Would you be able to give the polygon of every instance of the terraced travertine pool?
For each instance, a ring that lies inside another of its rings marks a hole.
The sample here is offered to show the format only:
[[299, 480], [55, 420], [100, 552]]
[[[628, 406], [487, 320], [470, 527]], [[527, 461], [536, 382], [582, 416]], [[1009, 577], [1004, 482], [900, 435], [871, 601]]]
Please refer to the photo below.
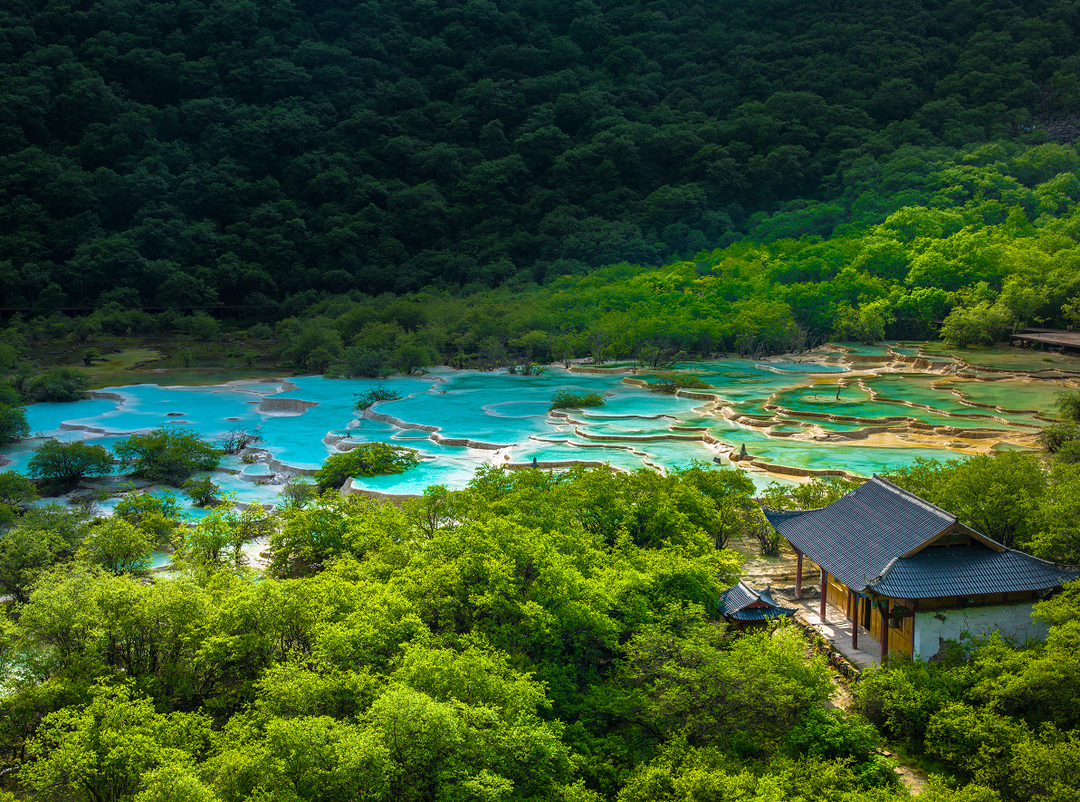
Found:
[[[110, 446], [128, 434], [161, 425], [183, 427], [213, 441], [239, 425], [258, 432], [264, 439], [253, 466], [229, 456], [213, 480], [242, 503], [273, 503], [286, 476], [316, 470], [342, 440], [357, 442], [386, 441], [417, 448], [425, 461], [405, 474], [352, 480], [353, 490], [416, 495], [432, 484], [463, 487], [479, 465], [494, 463], [516, 467], [606, 463], [621, 470], [672, 469], [698, 459], [746, 469], [759, 488], [772, 481], [795, 482], [808, 473], [840, 470], [863, 476], [912, 463], [917, 458], [949, 458], [972, 453], [1028, 447], [1053, 411], [1054, 393], [1080, 383], [1080, 360], [1054, 355], [1050, 363], [1025, 352], [1017, 356], [1003, 349], [964, 352], [960, 363], [939, 350], [925, 351], [913, 345], [831, 346], [808, 355], [759, 361], [729, 359], [675, 366], [701, 377], [711, 388], [670, 396], [650, 392], [632, 368], [623, 374], [593, 374], [552, 367], [537, 377], [439, 368], [422, 377], [394, 377], [381, 383], [404, 397], [377, 404], [363, 417], [354, 408], [355, 397], [378, 382], [314, 377], [239, 382], [203, 387], [140, 385], [106, 388], [91, 399], [69, 404], [39, 404], [26, 408], [33, 437], [3, 451], [11, 469], [22, 470], [41, 438], [82, 439]], [[551, 394], [562, 389], [604, 393], [605, 407], [549, 413]], [[930, 371], [913, 368], [912, 356], [936, 359]], [[986, 380], [972, 377], [970, 365], [990, 367]], [[1058, 371], [1077, 371], [1045, 378], [1047, 365]], [[1000, 373], [1004, 364], [1024, 366], [1012, 373]]]

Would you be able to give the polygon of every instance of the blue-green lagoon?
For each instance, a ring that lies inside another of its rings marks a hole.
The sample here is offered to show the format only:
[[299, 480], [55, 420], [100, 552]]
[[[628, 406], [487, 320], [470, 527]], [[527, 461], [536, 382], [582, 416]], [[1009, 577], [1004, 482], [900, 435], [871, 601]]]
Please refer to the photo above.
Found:
[[[1043, 422], [1027, 411], [1020, 413], [968, 406], [961, 399], [1002, 407], [1015, 404], [1049, 413], [1048, 401], [1068, 380], [1036, 380], [1026, 376], [995, 374], [992, 383], [915, 370], [908, 364], [865, 364], [848, 356], [900, 353], [887, 346], [846, 347], [804, 357], [755, 361], [735, 359], [679, 364], [676, 370], [692, 372], [711, 387], [664, 396], [639, 385], [649, 372], [597, 373], [551, 367], [538, 376], [438, 368], [423, 376], [397, 376], [384, 381], [332, 380], [314, 376], [197, 387], [142, 385], [104, 388], [88, 400], [67, 404], [36, 404], [26, 409], [34, 437], [4, 451], [10, 468], [21, 471], [41, 438], [84, 439], [110, 446], [126, 435], [162, 425], [182, 427], [214, 441], [236, 426], [255, 431], [263, 438], [252, 465], [230, 456], [213, 479], [240, 502], [273, 503], [283, 481], [292, 475], [314, 472], [337, 449], [356, 442], [386, 441], [418, 449], [424, 462], [404, 474], [352, 480], [352, 491], [416, 495], [432, 484], [463, 487], [481, 464], [498, 464], [516, 468], [604, 464], [623, 470], [674, 468], [698, 459], [732, 467], [731, 457], [745, 447], [751, 458], [739, 462], [760, 488], [772, 480], [797, 481], [808, 473], [842, 470], [861, 476], [905, 465], [917, 458], [946, 458], [1007, 447], [1029, 447]], [[565, 389], [603, 394], [604, 407], [549, 412], [553, 392]], [[379, 403], [363, 414], [355, 410], [355, 397], [380, 383], [403, 397]]]

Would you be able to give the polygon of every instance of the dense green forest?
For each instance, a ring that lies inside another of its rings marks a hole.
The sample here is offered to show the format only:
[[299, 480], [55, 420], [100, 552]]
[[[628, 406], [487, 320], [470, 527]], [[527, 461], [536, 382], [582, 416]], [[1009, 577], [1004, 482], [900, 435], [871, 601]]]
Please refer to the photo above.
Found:
[[[569, 472], [482, 470], [462, 492], [436, 487], [403, 505], [334, 496], [288, 505], [280, 516], [222, 508], [186, 527], [166, 500], [129, 494], [112, 520], [90, 520], [79, 507], [51, 505], [28, 512], [0, 540], [5, 580], [19, 546], [51, 538], [63, 547], [53, 565], [38, 569], [26, 599], [0, 629], [5, 684], [0, 720], [8, 777], [35, 800], [238, 802], [264, 800], [514, 800], [723, 802], [749, 799], [896, 802], [910, 798], [881, 752], [882, 732], [958, 776], [959, 790], [933, 779], [919, 798], [931, 802], [1064, 801], [1075, 797], [1076, 592], [1042, 603], [1040, 613], [1052, 627], [1048, 643], [1017, 649], [996, 642], [963, 644], [941, 665], [895, 663], [856, 686], [855, 714], [822, 708], [834, 689], [828, 664], [791, 625], [740, 635], [716, 620], [717, 594], [738, 576], [738, 557], [714, 542], [739, 494], [741, 474], [699, 466], [667, 476], [582, 469]], [[168, 580], [140, 583], [135, 569], [100, 560], [104, 542], [137, 529], [175, 534], [178, 572]], [[240, 566], [237, 549], [255, 530], [270, 534], [275, 560], [265, 576]]]
[[[575, 275], [456, 293], [435, 287], [404, 294], [331, 293], [309, 288], [240, 321], [174, 309], [155, 313], [110, 303], [77, 319], [50, 310], [8, 324], [0, 351], [0, 368], [10, 373], [26, 400], [46, 398], [52, 384], [31, 378], [35, 370], [19, 362], [40, 341], [60, 338], [79, 343], [172, 331], [207, 342], [239, 327], [252, 348], [271, 353], [299, 371], [369, 377], [442, 363], [486, 369], [592, 355], [595, 360], [637, 360], [651, 366], [723, 352], [751, 356], [817, 345], [827, 339], [875, 341], [884, 337], [920, 339], [941, 335], [956, 345], [996, 343], [1018, 326], [1080, 324], [1080, 158], [1074, 145], [989, 143], [957, 149], [905, 147], [875, 162], [844, 201], [804, 201], [757, 220], [751, 233], [734, 243], [655, 266], [624, 262]], [[826, 236], [814, 232], [822, 220], [844, 219]]]
[[[654, 266], [756, 234], [768, 213], [783, 212], [787, 234], [829, 234], [837, 226], [923, 200], [901, 184], [874, 198], [863, 191], [879, 173], [918, 171], [934, 150], [994, 141], [1073, 141], [1080, 23], [1073, 2], [853, 1], [826, 3], [542, 2], [538, 0], [328, 3], [284, 2], [51, 2], [12, 0], [0, 14], [0, 202], [0, 305], [44, 310], [113, 301], [126, 305], [274, 304], [304, 291], [380, 293], [538, 283], [619, 261]], [[1054, 175], [1016, 175], [1028, 187]]]

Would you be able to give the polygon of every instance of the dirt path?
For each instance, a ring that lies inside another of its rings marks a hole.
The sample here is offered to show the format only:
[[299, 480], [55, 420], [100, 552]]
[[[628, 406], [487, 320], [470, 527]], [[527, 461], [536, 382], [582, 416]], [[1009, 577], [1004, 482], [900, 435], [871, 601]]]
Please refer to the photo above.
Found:
[[[881, 754], [890, 762], [901, 783], [906, 787], [913, 796], [917, 796], [922, 792], [927, 780], [925, 775], [911, 767], [900, 764], [897, 760], [895, 753], [884, 749]], [[828, 708], [850, 711], [853, 703], [853, 698], [845, 679], [834, 671], [831, 678], [833, 685], [833, 690], [825, 705]]]

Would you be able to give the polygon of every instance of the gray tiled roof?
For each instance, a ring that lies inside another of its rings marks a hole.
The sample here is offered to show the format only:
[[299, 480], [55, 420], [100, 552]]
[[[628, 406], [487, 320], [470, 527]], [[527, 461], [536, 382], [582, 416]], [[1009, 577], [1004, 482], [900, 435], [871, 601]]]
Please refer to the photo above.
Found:
[[745, 582], [741, 580], [720, 595], [720, 612], [726, 616], [731, 614], [758, 600], [757, 594]]
[[[720, 608], [722, 615], [739, 620], [759, 620], [775, 618], [785, 615], [793, 615], [796, 611], [792, 608], [785, 608], [777, 605], [773, 599], [769, 590], [757, 591], [741, 580], [720, 595]], [[749, 605], [759, 601], [769, 604], [769, 608], [758, 608], [744, 609]]]
[[880, 579], [870, 583], [869, 589], [884, 596], [909, 599], [960, 596], [1050, 589], [1080, 576], [1080, 571], [1062, 567], [1014, 550], [995, 551], [979, 543], [968, 546], [931, 546], [909, 557], [895, 560], [884, 572]]
[[928, 541], [956, 522], [956, 517], [875, 475], [870, 481], [824, 508], [798, 512], [775, 512], [765, 509], [765, 515], [780, 534], [809, 558], [854, 590], [861, 590], [882, 573], [891, 561]]
[[792, 616], [797, 611], [793, 608], [777, 607], [768, 607], [766, 608], [752, 608], [740, 610], [733, 613], [727, 617], [739, 621], [752, 621], [771, 620], [787, 616]]

